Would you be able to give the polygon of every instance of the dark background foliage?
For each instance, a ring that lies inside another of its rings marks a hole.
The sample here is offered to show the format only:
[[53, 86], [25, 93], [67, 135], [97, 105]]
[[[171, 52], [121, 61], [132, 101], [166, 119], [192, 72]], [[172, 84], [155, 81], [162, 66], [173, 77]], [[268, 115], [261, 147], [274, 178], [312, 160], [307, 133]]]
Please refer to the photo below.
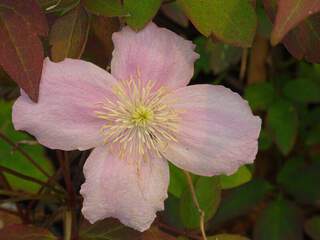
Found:
[[170, 177], [169, 196], [165, 203], [165, 210], [159, 214], [151, 229], [143, 233], [139, 233], [123, 226], [117, 220], [109, 219], [91, 225], [83, 219], [80, 212], [82, 201], [78, 190], [83, 181], [82, 167], [89, 152], [74, 152], [52, 151], [38, 144], [35, 139], [25, 133], [14, 131], [11, 120], [11, 109], [13, 101], [19, 94], [19, 87], [25, 90], [32, 100], [37, 101], [43, 58], [48, 55], [56, 63], [67, 57], [86, 59], [108, 70], [113, 48], [111, 34], [126, 24], [138, 31], [151, 20], [193, 41], [200, 56], [195, 65], [195, 75], [190, 84], [202, 83], [222, 84], [241, 94], [249, 103], [253, 111], [263, 119], [263, 126], [259, 140], [259, 151], [254, 164], [243, 166], [232, 176], [203, 177], [192, 175], [192, 181], [200, 207], [204, 211], [205, 229], [208, 240], [285, 240], [320, 239], [320, 67], [320, 6], [319, 0], [115, 0], [0, 0], [0, 240], [53, 240], [62, 239], [101, 240], [140, 239], [144, 240], [173, 239], [202, 239], [200, 228], [200, 213], [194, 203], [190, 188], [184, 173], [179, 169], [170, 164]]

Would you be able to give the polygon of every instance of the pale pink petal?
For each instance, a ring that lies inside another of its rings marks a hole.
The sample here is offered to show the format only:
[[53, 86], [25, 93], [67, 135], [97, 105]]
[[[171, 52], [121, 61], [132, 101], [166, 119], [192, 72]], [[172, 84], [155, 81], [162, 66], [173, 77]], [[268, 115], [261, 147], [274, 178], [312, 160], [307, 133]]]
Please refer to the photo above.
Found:
[[157, 27], [154, 23], [150, 22], [144, 29], [137, 33], [132, 30], [128, 27], [124, 27], [121, 31], [113, 34], [114, 47], [113, 58], [111, 64], [111, 71], [112, 75], [121, 80], [127, 79], [132, 75], [136, 75], [137, 71], [139, 71], [142, 81], [152, 80], [157, 82], [157, 87], [164, 85], [171, 89], [173, 89], [187, 85], [193, 75], [194, 69], [194, 61], [198, 58], [198, 54], [193, 51], [195, 47], [192, 42], [184, 39], [175, 33], [167, 29]]
[[40, 143], [50, 148], [55, 149], [71, 150], [76, 149], [82, 150], [91, 148], [103, 143], [102, 135], [99, 131], [103, 124], [103, 121], [97, 118], [94, 112], [97, 103], [102, 102], [110, 93], [111, 85], [117, 82], [109, 73], [90, 63], [80, 60], [67, 59], [59, 63], [54, 63], [47, 59], [45, 59], [41, 82], [39, 99], [38, 103], [33, 103], [23, 91], [13, 106], [13, 112], [12, 116], [14, 125], [17, 130], [24, 130], [35, 136]]
[[140, 171], [137, 170], [137, 166], [134, 161], [130, 162], [120, 159], [109, 152], [106, 146], [102, 146], [93, 150], [86, 162], [84, 168], [84, 173], [86, 180], [82, 186], [80, 191], [84, 198], [82, 213], [91, 223], [109, 217], [113, 217], [119, 219], [122, 223], [135, 229], [141, 231], [148, 229], [156, 216], [156, 211], [163, 210], [164, 206], [164, 201], [167, 197], [167, 191], [169, 180], [168, 162], [163, 159], [150, 159], [141, 163]]
[[247, 102], [241, 98], [238, 94], [222, 86], [204, 85], [195, 85], [182, 88], [172, 92], [168, 97], [169, 100], [174, 102], [174, 108], [180, 112], [180, 123], [177, 143], [170, 143], [163, 154], [170, 161], [179, 167], [199, 175], [206, 175], [231, 174], [237, 170], [240, 165], [254, 162], [257, 151], [257, 141], [261, 126], [261, 122], [260, 118], [253, 115]]

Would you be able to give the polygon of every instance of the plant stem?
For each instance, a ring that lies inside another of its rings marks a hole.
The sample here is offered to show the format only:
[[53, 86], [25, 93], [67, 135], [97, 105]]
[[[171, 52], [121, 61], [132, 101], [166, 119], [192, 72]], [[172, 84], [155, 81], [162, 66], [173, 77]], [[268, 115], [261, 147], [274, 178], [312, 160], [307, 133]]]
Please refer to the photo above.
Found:
[[22, 148], [17, 144], [10, 139], [3, 133], [0, 130], [0, 138], [4, 140], [4, 141], [10, 145], [19, 152], [31, 163], [42, 173], [47, 177], [51, 177], [50, 176], [35, 160]]
[[16, 171], [9, 168], [3, 167], [5, 166], [0, 166], [0, 171], [6, 172], [15, 176], [21, 178], [25, 180], [30, 181], [35, 183], [46, 187], [60, 194], [63, 193], [63, 192], [47, 184], [47, 183], [30, 176], [22, 174]]
[[190, 190], [194, 204], [199, 212], [200, 214], [200, 228], [203, 240], [207, 240], [206, 234], [205, 231], [204, 222], [205, 224], [205, 213], [201, 208], [198, 200], [196, 194], [195, 189], [193, 185], [192, 179], [190, 173], [186, 171], [184, 171], [185, 174], [187, 179]]
[[65, 211], [65, 215], [64, 222], [65, 226], [64, 227], [64, 240], [71, 240], [72, 238], [72, 227], [73, 223], [72, 218], [72, 212], [70, 210], [66, 210], [68, 211]]
[[64, 177], [64, 181], [67, 189], [68, 195], [68, 208], [67, 213], [70, 212], [71, 216], [70, 215], [71, 221], [70, 219], [71, 229], [71, 238], [73, 239], [77, 239], [78, 231], [77, 233], [75, 213], [76, 205], [76, 195], [73, 186], [70, 171], [68, 157], [68, 153], [64, 151], [57, 150], [57, 154], [61, 169], [62, 169], [62, 173]]
[[[21, 220], [25, 223], [28, 223], [29, 221], [28, 217], [24, 212], [21, 207], [18, 203], [14, 204], [16, 205], [18, 212], [19, 215]], [[3, 185], [4, 185], [6, 189], [11, 190], [12, 190], [12, 189], [4, 174], [2, 170], [0, 170], [0, 178], [2, 179]]]
[[242, 53], [241, 62], [239, 77], [239, 80], [242, 82], [244, 80], [247, 67], [248, 57], [248, 48], [244, 48]]

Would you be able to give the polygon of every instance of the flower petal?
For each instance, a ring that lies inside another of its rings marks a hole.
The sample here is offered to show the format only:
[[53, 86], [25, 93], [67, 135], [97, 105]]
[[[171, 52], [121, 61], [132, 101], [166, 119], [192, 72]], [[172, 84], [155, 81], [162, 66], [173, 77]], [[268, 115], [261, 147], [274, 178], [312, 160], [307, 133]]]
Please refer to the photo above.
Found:
[[209, 176], [221, 174], [231, 174], [237, 170], [240, 165], [253, 162], [257, 152], [257, 139], [259, 135], [261, 124], [260, 118], [253, 115], [247, 103], [236, 93], [222, 86], [204, 85], [195, 85], [182, 88], [172, 92], [168, 97], [168, 100], [175, 101], [174, 108], [181, 113], [181, 117], [178, 136], [178, 142], [170, 144], [163, 154], [167, 159], [181, 168], [200, 175], [205, 175]]
[[169, 180], [169, 176], [168, 163], [163, 159], [150, 159], [142, 163], [138, 173], [137, 166], [134, 161], [129, 163], [125, 160], [120, 159], [109, 152], [106, 146], [102, 146], [93, 150], [86, 162], [84, 168], [84, 173], [86, 180], [82, 186], [80, 191], [84, 198], [82, 213], [91, 223], [109, 217], [113, 217], [117, 218], [124, 224], [141, 231], [148, 229], [156, 216], [156, 211], [163, 210], [164, 206], [164, 201], [167, 197], [167, 191]]
[[123, 80], [136, 75], [138, 70], [141, 80], [145, 82], [149, 80], [157, 81], [157, 87], [164, 85], [171, 89], [175, 89], [187, 85], [193, 75], [194, 69], [194, 61], [198, 58], [198, 54], [194, 52], [195, 45], [190, 41], [184, 39], [170, 30], [164, 28], [160, 28], [151, 22], [144, 29], [137, 33], [132, 30], [128, 27], [124, 27], [121, 31], [113, 34], [114, 50], [111, 65], [111, 71], [112, 75], [119, 79]]
[[12, 117], [14, 125], [17, 130], [24, 130], [35, 136], [40, 143], [50, 148], [55, 149], [71, 150], [75, 149], [84, 150], [97, 146], [103, 142], [102, 136], [99, 131], [103, 124], [102, 120], [97, 118], [94, 112], [97, 103], [103, 101], [110, 92], [111, 87], [116, 81], [109, 73], [90, 63], [84, 61], [78, 60], [67, 59], [59, 63], [53, 63], [47, 58], [44, 63], [43, 71], [40, 86], [40, 91], [38, 103], [33, 103], [23, 91], [21, 95], [14, 104]]

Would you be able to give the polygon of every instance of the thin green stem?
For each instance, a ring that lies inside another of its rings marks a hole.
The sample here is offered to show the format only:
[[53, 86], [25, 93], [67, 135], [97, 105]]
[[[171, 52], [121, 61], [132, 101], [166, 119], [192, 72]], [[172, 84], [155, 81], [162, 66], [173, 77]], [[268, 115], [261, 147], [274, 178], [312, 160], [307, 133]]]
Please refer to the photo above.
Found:
[[198, 200], [196, 194], [195, 190], [190, 173], [186, 171], [183, 172], [185, 173], [187, 180], [188, 184], [192, 197], [194, 204], [199, 212], [200, 214], [200, 228], [203, 240], [207, 240], [207, 236], [206, 236], [204, 224], [205, 222], [205, 213], [201, 208]]
[[17, 144], [14, 142], [3, 133], [0, 130], [0, 138], [4, 140], [7, 143], [13, 147], [13, 149], [15, 149], [22, 155], [32, 164], [43, 174], [48, 177], [50, 177], [50, 174], [47, 173], [32, 157], [22, 148]]
[[57, 193], [62, 194], [64, 193], [62, 191], [55, 188], [47, 184], [47, 183], [30, 176], [26, 175], [23, 174], [9, 168], [3, 167], [5, 166], [0, 166], [0, 171], [2, 171], [15, 176], [25, 180], [30, 181], [35, 183], [46, 187]]

